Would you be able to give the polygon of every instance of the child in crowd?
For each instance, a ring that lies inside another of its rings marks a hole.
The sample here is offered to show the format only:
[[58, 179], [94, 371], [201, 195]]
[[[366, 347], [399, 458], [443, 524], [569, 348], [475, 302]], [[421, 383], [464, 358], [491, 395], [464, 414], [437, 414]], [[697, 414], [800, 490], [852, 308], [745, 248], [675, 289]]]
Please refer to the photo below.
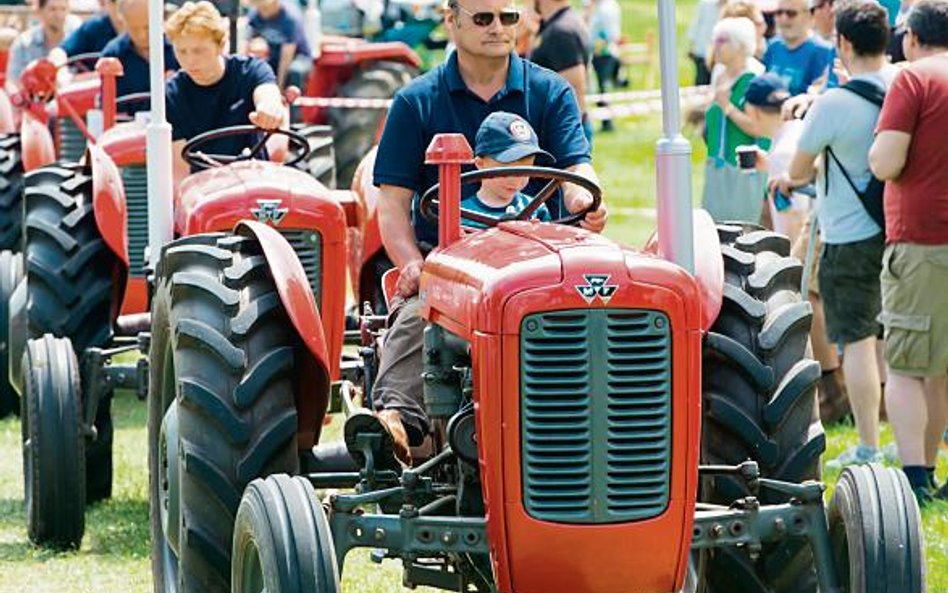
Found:
[[[478, 130], [475, 141], [475, 166], [480, 169], [533, 166], [538, 158], [551, 164], [554, 160], [550, 154], [539, 147], [536, 133], [527, 121], [518, 115], [506, 112], [494, 112], [483, 121]], [[481, 180], [478, 192], [462, 201], [462, 209], [496, 218], [518, 214], [533, 199], [520, 191], [529, 183], [529, 177], [499, 177]], [[546, 205], [541, 205], [533, 214], [533, 218], [545, 221], [551, 220]], [[482, 229], [487, 225], [464, 218], [463, 223], [467, 228]]]

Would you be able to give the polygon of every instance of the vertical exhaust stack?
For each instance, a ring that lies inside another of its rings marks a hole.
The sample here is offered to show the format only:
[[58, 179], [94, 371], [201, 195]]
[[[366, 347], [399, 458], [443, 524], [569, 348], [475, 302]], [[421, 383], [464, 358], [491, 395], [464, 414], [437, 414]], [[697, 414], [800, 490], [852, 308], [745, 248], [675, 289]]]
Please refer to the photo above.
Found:
[[148, 196], [148, 251], [152, 265], [156, 264], [163, 245], [171, 241], [173, 234], [172, 219], [173, 201], [173, 190], [171, 140], [171, 126], [166, 122], [165, 101], [165, 72], [163, 32], [164, 3], [156, 0], [150, 0], [149, 5], [149, 37], [151, 114], [147, 129], [146, 143]]
[[658, 233], [660, 252], [671, 261], [694, 275], [694, 251], [691, 185], [691, 146], [689, 141], [680, 134], [681, 126], [677, 58], [675, 8], [675, 0], [657, 0], [659, 23], [659, 38], [663, 133], [656, 146], [656, 158]]

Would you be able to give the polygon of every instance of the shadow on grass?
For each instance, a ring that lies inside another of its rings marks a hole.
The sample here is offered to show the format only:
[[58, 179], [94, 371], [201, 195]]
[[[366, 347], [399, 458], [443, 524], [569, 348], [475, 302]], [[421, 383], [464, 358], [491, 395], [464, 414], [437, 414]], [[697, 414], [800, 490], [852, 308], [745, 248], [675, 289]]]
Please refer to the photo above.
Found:
[[48, 550], [34, 545], [27, 540], [23, 499], [0, 499], [0, 531], [15, 532], [19, 541], [0, 542], [0, 562], [40, 562], [71, 555], [122, 558], [146, 558], [150, 553], [148, 501], [125, 499], [114, 499], [98, 503], [86, 508], [86, 527], [82, 547], [77, 551], [60, 551]]

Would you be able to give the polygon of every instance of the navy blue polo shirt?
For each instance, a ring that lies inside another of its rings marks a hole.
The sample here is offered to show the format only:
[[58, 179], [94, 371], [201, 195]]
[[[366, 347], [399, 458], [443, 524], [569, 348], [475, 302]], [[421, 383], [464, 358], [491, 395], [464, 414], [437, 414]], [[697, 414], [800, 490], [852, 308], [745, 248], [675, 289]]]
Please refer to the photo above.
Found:
[[[102, 57], [115, 57], [123, 64], [124, 75], [116, 79], [117, 96], [120, 97], [134, 93], [148, 92], [150, 88], [149, 71], [149, 62], [136, 51], [129, 35], [125, 33], [111, 41], [102, 51]], [[179, 66], [174, 54], [172, 44], [165, 38], [164, 43], [164, 58], [166, 71], [178, 71]], [[122, 110], [128, 113], [147, 109], [149, 104], [146, 100], [127, 107]]]
[[281, 6], [280, 11], [272, 19], [263, 19], [256, 9], [251, 10], [248, 16], [248, 38], [261, 37], [267, 42], [269, 49], [268, 63], [276, 74], [278, 70], [281, 46], [285, 44], [296, 44], [296, 56], [310, 56], [311, 52], [307, 41], [299, 11], [294, 12], [286, 6]]
[[[206, 87], [196, 84], [185, 71], [179, 70], [168, 82], [166, 88], [166, 100], [167, 118], [172, 127], [172, 137], [174, 141], [191, 139], [204, 132], [237, 125], [250, 125], [249, 114], [254, 111], [253, 92], [259, 85], [270, 83], [275, 85], [275, 75], [267, 64], [261, 60], [248, 56], [233, 55], [225, 57], [225, 75], [217, 82]], [[245, 148], [252, 147], [256, 140], [253, 134], [245, 134], [238, 136], [218, 139], [201, 147], [202, 152], [236, 156]]]
[[[417, 198], [438, 181], [437, 167], [424, 164], [426, 150], [433, 137], [440, 133], [463, 133], [473, 148], [478, 128], [487, 115], [496, 111], [506, 111], [519, 115], [529, 122], [537, 134], [540, 147], [554, 156], [556, 168], [564, 168], [591, 161], [590, 147], [584, 135], [577, 100], [569, 84], [561, 77], [511, 53], [506, 85], [487, 102], [468, 89], [460, 75], [456, 53], [452, 53], [446, 62], [412, 82], [397, 93], [390, 109], [379, 147], [374, 170], [374, 185], [388, 184], [410, 189], [417, 192], [413, 211], [417, 211]], [[437, 228], [418, 215], [412, 215], [417, 240], [437, 244]], [[547, 202], [553, 217], [560, 217], [562, 203]], [[535, 183], [524, 192], [532, 196], [543, 183]], [[476, 187], [464, 187], [466, 195], [474, 194]]]
[[117, 33], [107, 13], [99, 13], [85, 21], [60, 44], [60, 48], [70, 57], [81, 54], [92, 53], [100, 53], [106, 45], [116, 37]]

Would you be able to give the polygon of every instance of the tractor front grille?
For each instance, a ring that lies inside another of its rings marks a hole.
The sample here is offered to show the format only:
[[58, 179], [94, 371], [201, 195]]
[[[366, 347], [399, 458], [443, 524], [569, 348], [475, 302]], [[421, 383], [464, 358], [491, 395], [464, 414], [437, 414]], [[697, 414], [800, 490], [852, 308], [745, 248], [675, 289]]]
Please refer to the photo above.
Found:
[[128, 219], [127, 224], [130, 267], [130, 276], [135, 277], [144, 277], [144, 254], [148, 241], [147, 173], [144, 166], [126, 166], [121, 170], [126, 199]]
[[657, 311], [618, 309], [579, 309], [536, 314], [525, 317], [521, 325], [521, 440], [523, 499], [528, 514], [536, 519], [560, 523], [597, 524], [642, 520], [660, 515], [668, 505], [671, 450], [671, 335], [667, 315]]
[[69, 162], [78, 162], [85, 152], [86, 144], [86, 140], [80, 129], [77, 127], [70, 117], [64, 115], [58, 119], [60, 140], [59, 147], [59, 159]]
[[308, 229], [285, 229], [278, 232], [289, 242], [302, 264], [310, 283], [317, 306], [321, 308], [322, 248], [321, 234], [317, 231]]

